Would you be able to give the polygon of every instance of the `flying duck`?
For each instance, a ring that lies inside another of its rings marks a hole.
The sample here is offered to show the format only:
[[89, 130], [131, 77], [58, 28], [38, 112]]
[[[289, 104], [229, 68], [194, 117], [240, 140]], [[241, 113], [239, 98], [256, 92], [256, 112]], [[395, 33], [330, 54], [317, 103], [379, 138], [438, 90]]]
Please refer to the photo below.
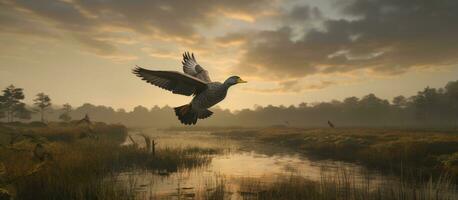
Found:
[[170, 91], [175, 94], [179, 94], [189, 96], [194, 95], [192, 101], [188, 104], [177, 107], [174, 108], [175, 113], [181, 123], [188, 125], [192, 125], [196, 124], [198, 119], [204, 119], [209, 117], [214, 113], [208, 109], [223, 100], [226, 96], [228, 89], [232, 86], [241, 83], [247, 83], [238, 76], [232, 76], [226, 79], [224, 83], [216, 82], [212, 82], [208, 74], [208, 71], [198, 64], [193, 54], [186, 52], [183, 55], [183, 62], [182, 60], [184, 74], [176, 71], [164, 71], [148, 70], [137, 66], [137, 67], [133, 69], [133, 73], [142, 79], [151, 84]]

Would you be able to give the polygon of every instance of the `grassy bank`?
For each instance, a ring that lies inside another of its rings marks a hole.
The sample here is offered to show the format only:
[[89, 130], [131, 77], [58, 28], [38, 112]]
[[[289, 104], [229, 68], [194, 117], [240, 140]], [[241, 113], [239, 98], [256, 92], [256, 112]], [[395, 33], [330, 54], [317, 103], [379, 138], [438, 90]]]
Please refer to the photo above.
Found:
[[[203, 166], [209, 163], [211, 159], [210, 154], [218, 153], [212, 149], [186, 148], [162, 148], [157, 150], [154, 156], [146, 151], [132, 146], [121, 145], [127, 136], [127, 129], [121, 125], [109, 125], [101, 123], [94, 124], [90, 127], [59, 123], [47, 125], [13, 124], [4, 124], [0, 125], [1, 144], [0, 157], [2, 168], [0, 187], [18, 199], [135, 199], [135, 192], [116, 180], [116, 174], [135, 169], [143, 169], [165, 174], [188, 168]], [[36, 149], [39, 143], [42, 156], [37, 155]]]
[[297, 151], [306, 153], [317, 158], [329, 158], [357, 162], [364, 165], [377, 168], [382, 170], [404, 174], [408, 173], [413, 177], [421, 177], [427, 179], [432, 175], [437, 177], [441, 174], [448, 174], [456, 178], [458, 177], [458, 133], [431, 131], [407, 130], [383, 129], [360, 129], [356, 128], [322, 129], [282, 128], [266, 128], [264, 129], [257, 129], [215, 132], [214, 134], [219, 135], [226, 136], [237, 139], [255, 139], [273, 144], [288, 146]]
[[289, 200], [378, 200], [384, 199], [395, 200], [453, 200], [458, 198], [458, 187], [447, 177], [442, 177], [436, 180], [431, 180], [424, 182], [417, 182], [407, 181], [403, 178], [395, 179], [384, 177], [377, 179], [367, 174], [360, 177], [350, 176], [351, 172], [344, 168], [340, 168], [337, 175], [322, 174], [320, 180], [314, 181], [305, 178], [294, 174], [287, 176], [266, 180], [261, 178], [247, 177], [239, 178], [231, 181], [227, 179], [219, 177], [215, 177], [215, 182], [211, 190], [205, 190], [207, 191], [202, 199], [221, 200], [231, 199], [231, 197], [236, 196], [241, 199], [272, 200], [270, 199]]
[[346, 176], [343, 174], [340, 176], [329, 177], [323, 176], [321, 180], [317, 182], [312, 181], [296, 176], [292, 176], [275, 180], [272, 182], [267, 183], [254, 179], [249, 179], [243, 180], [239, 191], [240, 195], [247, 199], [278, 199], [299, 200], [303, 199], [320, 200], [377, 200], [381, 199], [400, 200], [414, 199], [423, 200], [452, 200], [458, 198], [456, 189], [449, 179], [442, 179], [435, 182], [417, 183], [413, 184], [408, 182], [384, 180], [377, 183], [373, 183], [368, 179], [362, 182], [358, 181], [353, 177]]

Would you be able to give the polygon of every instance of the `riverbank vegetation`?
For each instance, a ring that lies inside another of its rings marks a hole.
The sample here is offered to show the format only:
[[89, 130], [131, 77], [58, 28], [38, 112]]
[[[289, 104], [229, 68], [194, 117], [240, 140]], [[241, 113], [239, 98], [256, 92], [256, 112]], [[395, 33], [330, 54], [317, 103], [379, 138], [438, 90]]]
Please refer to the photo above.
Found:
[[294, 150], [305, 153], [318, 159], [335, 159], [355, 162], [387, 172], [394, 172], [398, 174], [409, 174], [409, 177], [414, 177], [422, 179], [428, 179], [432, 176], [437, 177], [446, 174], [458, 179], [458, 135], [454, 132], [428, 131], [415, 130], [384, 129], [354, 128], [325, 128], [315, 129], [293, 128], [265, 128], [261, 129], [234, 130], [214, 132], [215, 135], [225, 136], [237, 139], [254, 139], [276, 145], [281, 145], [289, 147]]
[[451, 200], [456, 199], [458, 194], [455, 186], [448, 178], [443, 178], [436, 181], [429, 181], [421, 183], [414, 183], [401, 180], [391, 180], [385, 179], [376, 181], [372, 180], [368, 177], [364, 177], [363, 180], [357, 180], [358, 178], [350, 176], [343, 171], [337, 176], [322, 176], [321, 181], [312, 181], [296, 176], [292, 176], [276, 179], [271, 182], [263, 182], [257, 179], [243, 179], [239, 193], [245, 199], [253, 199], [264, 200], [277, 199], [300, 200], [304, 199], [323, 200], [377, 200], [381, 199], [400, 200], [414, 199], [423, 200]]

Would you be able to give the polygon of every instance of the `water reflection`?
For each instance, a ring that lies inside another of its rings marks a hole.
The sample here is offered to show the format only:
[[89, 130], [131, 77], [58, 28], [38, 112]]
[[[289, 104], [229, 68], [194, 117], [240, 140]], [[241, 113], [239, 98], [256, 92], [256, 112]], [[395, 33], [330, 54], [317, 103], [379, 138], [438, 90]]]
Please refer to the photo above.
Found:
[[[165, 176], [141, 170], [137, 170], [130, 172], [121, 173], [118, 178], [122, 181], [129, 184], [138, 192], [138, 199], [200, 199], [206, 191], [202, 191], [204, 187], [210, 190], [217, 185], [218, 181], [222, 180], [226, 181], [225, 185], [229, 187], [229, 196], [233, 199], [242, 199], [240, 195], [245, 192], [240, 190], [240, 185], [246, 178], [255, 178], [264, 182], [270, 182], [282, 178], [290, 176], [298, 176], [319, 182], [325, 174], [326, 177], [340, 176], [346, 174], [357, 180], [367, 183], [368, 180], [373, 184], [377, 184], [382, 176], [374, 172], [369, 172], [365, 169], [357, 165], [353, 164], [328, 160], [322, 161], [312, 161], [302, 154], [283, 148], [252, 142], [243, 142], [231, 140], [214, 136], [206, 132], [181, 132], [167, 133], [154, 131], [146, 132], [158, 141], [158, 148], [171, 147], [204, 147], [229, 149], [226, 153], [215, 155], [208, 166], [192, 169], [179, 171]], [[343, 169], [346, 173], [341, 173]]]

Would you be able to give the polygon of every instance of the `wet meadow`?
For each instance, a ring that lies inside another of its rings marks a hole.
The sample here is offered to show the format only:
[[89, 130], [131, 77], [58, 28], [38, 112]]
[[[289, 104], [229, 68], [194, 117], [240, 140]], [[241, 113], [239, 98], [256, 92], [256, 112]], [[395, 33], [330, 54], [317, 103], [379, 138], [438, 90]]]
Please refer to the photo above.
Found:
[[337, 129], [311, 129], [286, 127], [250, 128], [233, 127], [229, 128], [165, 129], [129, 129], [119, 124], [94, 123], [90, 125], [70, 123], [5, 123], [0, 125], [1, 139], [0, 163], [1, 199], [324, 199], [457, 199], [457, 159], [458, 137], [455, 132], [434, 130], [368, 129], [347, 128]]

